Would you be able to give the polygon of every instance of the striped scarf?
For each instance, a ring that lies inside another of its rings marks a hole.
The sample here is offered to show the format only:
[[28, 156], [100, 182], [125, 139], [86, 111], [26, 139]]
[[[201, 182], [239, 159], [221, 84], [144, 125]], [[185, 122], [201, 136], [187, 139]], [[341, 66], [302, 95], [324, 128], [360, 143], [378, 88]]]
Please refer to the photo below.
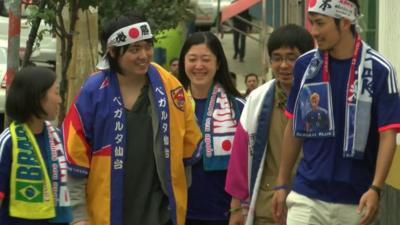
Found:
[[46, 120], [46, 139], [47, 148], [45, 152], [49, 153], [47, 163], [42, 155], [39, 147], [34, 136], [27, 125], [13, 122], [10, 126], [10, 130], [12, 139], [12, 162], [10, 188], [10, 215], [14, 217], [29, 219], [52, 219], [52, 222], [69, 222], [71, 219], [69, 193], [67, 186], [67, 166], [64, 154], [61, 140], [56, 131]]

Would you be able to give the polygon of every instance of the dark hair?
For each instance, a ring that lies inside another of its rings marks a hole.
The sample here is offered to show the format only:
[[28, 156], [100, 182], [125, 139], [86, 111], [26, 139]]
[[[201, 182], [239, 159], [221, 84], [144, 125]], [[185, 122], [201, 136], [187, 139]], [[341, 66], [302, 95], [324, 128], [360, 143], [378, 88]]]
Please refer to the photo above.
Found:
[[236, 88], [230, 76], [226, 57], [221, 44], [218, 38], [212, 33], [207, 31], [208, 32], [197, 32], [192, 34], [185, 42], [181, 50], [179, 60], [179, 74], [180, 80], [183, 86], [188, 89], [190, 85], [190, 81], [185, 71], [184, 60], [185, 62], [185, 56], [192, 46], [195, 45], [205, 44], [215, 56], [217, 60], [217, 63], [219, 66], [214, 78], [214, 81], [219, 82], [227, 93], [234, 96], [242, 96]]
[[254, 73], [250, 73], [246, 75], [245, 76], [245, 81], [246, 83], [248, 78], [254, 76], [252, 77], [256, 77], [257, 81], [259, 81], [258, 75]]
[[47, 114], [41, 104], [41, 100], [45, 97], [47, 92], [56, 80], [56, 74], [52, 70], [41, 67], [26, 67], [17, 72], [11, 84], [7, 94], [5, 107], [7, 115], [13, 120], [17, 122], [23, 123], [35, 116], [39, 118]]
[[174, 61], [178, 61], [179, 64], [179, 58], [175, 57], [173, 58], [169, 61], [169, 65], [171, 65]]
[[231, 78], [235, 80], [237, 79], [237, 77], [236, 73], [235, 73], [231, 71], [229, 73]]
[[267, 43], [268, 53], [271, 57], [272, 52], [282, 47], [297, 48], [300, 52], [302, 54], [314, 48], [314, 41], [310, 33], [304, 28], [298, 25], [292, 24], [287, 24], [289, 25], [282, 26], [273, 31], [270, 36]]
[[[141, 15], [134, 12], [128, 12], [130, 13], [123, 14], [112, 20], [105, 26], [102, 32], [101, 38], [101, 42], [103, 51], [107, 51], [107, 41], [110, 36], [116, 31], [124, 27], [132, 25], [138, 23], [147, 21]], [[118, 62], [119, 58], [126, 52], [129, 47], [129, 44], [117, 47], [113, 47], [113, 51], [115, 55], [114, 59], [109, 52], [106, 57], [108, 59], [110, 66], [110, 70], [115, 71], [120, 73], [121, 71], [120, 66], [119, 68]], [[147, 39], [146, 42], [153, 44], [154, 39]]]
[[358, 1], [359, 0], [348, 0], [351, 2], [355, 4], [356, 5], [356, 9], [357, 11], [356, 12], [358, 16], [360, 13], [360, 5]]

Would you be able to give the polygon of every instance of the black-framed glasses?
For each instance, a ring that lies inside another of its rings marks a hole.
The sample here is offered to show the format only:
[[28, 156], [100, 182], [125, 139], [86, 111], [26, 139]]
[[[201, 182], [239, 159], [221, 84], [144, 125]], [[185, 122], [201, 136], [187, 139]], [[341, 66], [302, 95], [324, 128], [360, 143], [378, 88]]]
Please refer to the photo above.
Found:
[[270, 59], [271, 61], [271, 63], [281, 64], [284, 60], [286, 62], [284, 63], [290, 64], [294, 64], [298, 57], [297, 55], [279, 56], [281, 55], [272, 55]]

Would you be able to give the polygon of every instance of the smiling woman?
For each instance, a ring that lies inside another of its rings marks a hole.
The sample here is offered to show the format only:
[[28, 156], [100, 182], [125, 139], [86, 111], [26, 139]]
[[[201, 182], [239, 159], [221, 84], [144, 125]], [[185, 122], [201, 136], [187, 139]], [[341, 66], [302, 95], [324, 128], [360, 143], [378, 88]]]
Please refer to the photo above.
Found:
[[231, 152], [233, 141], [233, 136], [236, 130], [241, 113], [244, 106], [244, 102], [234, 85], [230, 75], [225, 55], [220, 42], [216, 36], [210, 32], [198, 32], [191, 35], [183, 45], [179, 59], [179, 76], [185, 88], [189, 90], [191, 95], [195, 110], [198, 125], [200, 126], [204, 137], [204, 141], [199, 147], [199, 152], [198, 159], [192, 167], [192, 184], [189, 190], [187, 222], [186, 220], [186, 225], [204, 224], [223, 225], [228, 224], [228, 216], [226, 213], [229, 209], [230, 198], [224, 190], [224, 187], [227, 165]]

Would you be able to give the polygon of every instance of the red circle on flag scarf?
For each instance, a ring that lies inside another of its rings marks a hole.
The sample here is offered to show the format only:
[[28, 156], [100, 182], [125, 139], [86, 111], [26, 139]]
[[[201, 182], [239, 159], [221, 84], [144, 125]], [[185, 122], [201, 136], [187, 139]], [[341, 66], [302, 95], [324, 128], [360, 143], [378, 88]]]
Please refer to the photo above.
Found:
[[139, 30], [136, 28], [131, 28], [129, 31], [129, 36], [134, 39], [135, 37], [136, 39], [139, 35]]
[[225, 151], [229, 151], [231, 148], [231, 141], [230, 140], [226, 140], [222, 142], [222, 149]]
[[317, 0], [310, 0], [309, 2], [309, 6], [310, 8], [315, 6], [317, 2]]

